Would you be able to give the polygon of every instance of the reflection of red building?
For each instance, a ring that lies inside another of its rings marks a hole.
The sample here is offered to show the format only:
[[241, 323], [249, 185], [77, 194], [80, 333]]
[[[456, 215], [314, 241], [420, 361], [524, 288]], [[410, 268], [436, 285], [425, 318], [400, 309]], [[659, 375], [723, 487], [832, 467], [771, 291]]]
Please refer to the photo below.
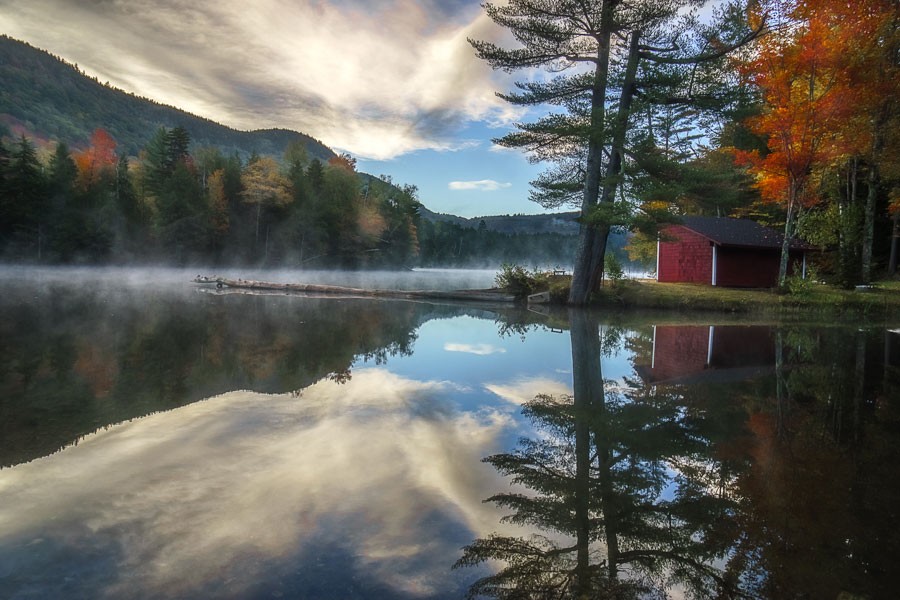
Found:
[[900, 367], [900, 329], [893, 329], [888, 331], [887, 329], [885, 341], [885, 365], [893, 367]]
[[[683, 218], [683, 223], [665, 228], [658, 246], [657, 261], [657, 279], [661, 282], [682, 282], [710, 284], [716, 286], [745, 287], [774, 287], [777, 282], [783, 234], [749, 220], [726, 218], [693, 216]], [[790, 268], [796, 263], [805, 272], [805, 252], [810, 248], [802, 242], [796, 242], [791, 245]]]
[[775, 339], [771, 328], [762, 326], [655, 326], [650, 367], [638, 370], [647, 383], [686, 383], [699, 379], [738, 380], [760, 374], [770, 369], [775, 364]]

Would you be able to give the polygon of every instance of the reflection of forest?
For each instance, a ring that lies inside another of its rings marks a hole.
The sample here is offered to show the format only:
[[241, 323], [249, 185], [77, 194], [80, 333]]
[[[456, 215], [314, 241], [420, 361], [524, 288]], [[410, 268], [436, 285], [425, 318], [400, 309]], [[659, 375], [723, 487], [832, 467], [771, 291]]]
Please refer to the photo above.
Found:
[[237, 389], [249, 389], [262, 392], [285, 392], [300, 389], [328, 375], [337, 380], [351, 376], [348, 369], [356, 357], [373, 358], [380, 363], [391, 355], [411, 353], [417, 327], [427, 319], [461, 309], [414, 303], [240, 295], [222, 296], [161, 292], [147, 288], [92, 289], [61, 286], [10, 289], [0, 300], [0, 452], [0, 466], [15, 464], [48, 454], [98, 428]]
[[[524, 409], [541, 434], [521, 441], [516, 451], [485, 459], [518, 486], [488, 499], [510, 510], [508, 520], [534, 529], [531, 537], [488, 536], [467, 545], [457, 567], [492, 561], [502, 566], [473, 585], [469, 595], [508, 598], [663, 598], [675, 590], [695, 598], [882, 598], [896, 587], [890, 573], [900, 550], [896, 506], [900, 505], [900, 478], [897, 474], [900, 385], [897, 333], [846, 328], [648, 327], [632, 332], [601, 324], [595, 314], [573, 311], [570, 315], [574, 379], [573, 397], [536, 396]], [[602, 358], [623, 342], [641, 379], [612, 382], [602, 379]], [[734, 359], [740, 352], [756, 358], [755, 369], [743, 369]], [[716, 356], [715, 343], [731, 352]]]

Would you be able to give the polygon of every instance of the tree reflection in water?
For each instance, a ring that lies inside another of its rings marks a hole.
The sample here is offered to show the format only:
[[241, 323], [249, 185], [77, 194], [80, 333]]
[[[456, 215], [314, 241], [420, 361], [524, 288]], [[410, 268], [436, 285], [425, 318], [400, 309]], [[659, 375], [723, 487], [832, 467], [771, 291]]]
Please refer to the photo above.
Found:
[[675, 394], [663, 387], [621, 386], [603, 379], [601, 358], [623, 332], [612, 327], [601, 330], [597, 314], [573, 309], [569, 314], [574, 374], [574, 396], [538, 396], [523, 408], [541, 434], [535, 439], [522, 439], [514, 452], [490, 456], [486, 460], [518, 486], [517, 490], [494, 495], [487, 500], [512, 510], [505, 520], [542, 531], [526, 537], [487, 536], [467, 546], [455, 567], [471, 566], [494, 560], [502, 565], [496, 573], [479, 579], [469, 589], [469, 597], [526, 598], [629, 598], [666, 597], [667, 591], [677, 587], [692, 596], [726, 598], [739, 597], [737, 576], [727, 562], [735, 537], [736, 499], [727, 491], [736, 466], [714, 456], [711, 432], [705, 431], [706, 421], [695, 418]]

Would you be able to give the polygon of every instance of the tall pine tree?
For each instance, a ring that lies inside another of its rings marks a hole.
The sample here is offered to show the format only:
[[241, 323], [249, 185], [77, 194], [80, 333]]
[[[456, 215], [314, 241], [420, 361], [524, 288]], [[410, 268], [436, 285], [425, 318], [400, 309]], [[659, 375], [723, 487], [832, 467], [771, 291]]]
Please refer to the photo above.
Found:
[[624, 162], [634, 148], [628, 134], [638, 102], [702, 106], [709, 98], [713, 71], [706, 67], [754, 38], [761, 29], [751, 30], [740, 18], [743, 14], [737, 1], [725, 5], [719, 26], [704, 25], [690, 10], [707, 4], [706, 0], [512, 0], [507, 5], [484, 4], [488, 17], [509, 31], [520, 45], [510, 50], [489, 42], [470, 40], [478, 55], [495, 68], [510, 70], [543, 68], [551, 76], [517, 84], [518, 91], [500, 96], [515, 105], [556, 107], [534, 123], [517, 124], [519, 130], [496, 141], [502, 145], [526, 149], [534, 160], [555, 161], [557, 170], [537, 182], [539, 190], [558, 200], [571, 199], [573, 187], [580, 188], [581, 227], [569, 303], [584, 305], [601, 282], [608, 234], [626, 211], [614, 204], [622, 179]]

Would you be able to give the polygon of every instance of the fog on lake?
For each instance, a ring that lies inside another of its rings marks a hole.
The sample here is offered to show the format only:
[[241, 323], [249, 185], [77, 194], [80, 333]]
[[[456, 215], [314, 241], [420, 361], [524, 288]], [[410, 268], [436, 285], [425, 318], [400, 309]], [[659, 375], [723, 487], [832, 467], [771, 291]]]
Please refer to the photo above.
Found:
[[[307, 598], [614, 597], [885, 598], [894, 593], [894, 566], [900, 554], [900, 331], [896, 323], [750, 321], [729, 314], [613, 314], [577, 309], [541, 313], [509, 306], [277, 294], [225, 293], [189, 283], [197, 271], [9, 268], [0, 276], [0, 598]], [[401, 273], [245, 272], [198, 274], [402, 290], [481, 288], [493, 285], [493, 271], [419, 270]]]

